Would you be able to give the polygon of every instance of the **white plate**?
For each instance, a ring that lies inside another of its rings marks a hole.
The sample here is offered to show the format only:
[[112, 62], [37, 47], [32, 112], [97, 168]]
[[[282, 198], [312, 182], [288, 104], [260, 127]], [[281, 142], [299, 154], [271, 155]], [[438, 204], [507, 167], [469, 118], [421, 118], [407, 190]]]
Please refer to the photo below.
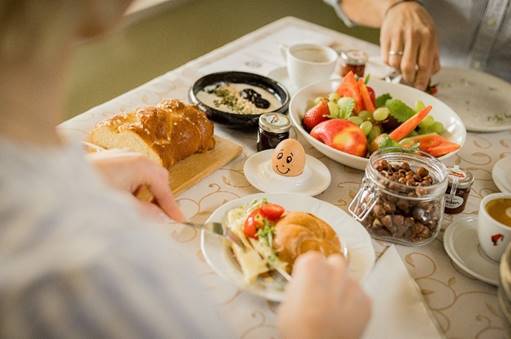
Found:
[[470, 217], [458, 220], [449, 225], [444, 235], [444, 247], [449, 256], [457, 266], [471, 276], [482, 281], [495, 286], [499, 286], [499, 263], [489, 258], [483, 251], [479, 244], [477, 232], [478, 223], [476, 217]]
[[[291, 211], [297, 211], [310, 212], [329, 223], [338, 235], [341, 242], [349, 251], [350, 273], [358, 280], [364, 279], [373, 267], [375, 260], [374, 250], [370, 236], [363, 226], [341, 209], [329, 203], [307, 196], [299, 194], [269, 194], [261, 193], [243, 197], [229, 202], [215, 210], [206, 222], [223, 222], [227, 212], [234, 208], [242, 206], [256, 199], [266, 198], [270, 201], [281, 205]], [[246, 286], [242, 273], [232, 257], [228, 248], [223, 240], [215, 236], [202, 231], [201, 236], [201, 250], [207, 262], [216, 273], [228, 281], [249, 292], [272, 301], [283, 301], [283, 290], [278, 290], [269, 285], [258, 283]]]
[[[349, 167], [363, 170], [368, 162], [367, 158], [359, 157], [337, 150], [322, 143], [309, 135], [302, 126], [302, 119], [307, 109], [308, 101], [319, 96], [323, 96], [335, 91], [340, 83], [340, 79], [336, 80], [328, 80], [307, 86], [301, 89], [292, 97], [289, 109], [289, 113], [292, 123], [296, 128], [313, 147], [330, 158]], [[463, 146], [466, 136], [466, 130], [462, 121], [454, 111], [445, 104], [434, 97], [424, 92], [411, 87], [399, 84], [389, 83], [382, 80], [375, 79], [371, 79], [369, 84], [375, 91], [377, 95], [389, 93], [395, 98], [399, 99], [413, 107], [418, 100], [423, 101], [426, 105], [431, 104], [433, 108], [430, 114], [444, 125], [446, 129], [444, 136], [448, 139]], [[443, 161], [452, 157], [459, 151], [455, 151], [441, 157], [438, 159]]]
[[511, 193], [511, 157], [505, 157], [496, 162], [492, 170], [492, 177], [495, 184], [500, 191], [504, 193]]
[[[491, 132], [507, 130], [511, 130], [511, 84], [503, 80], [492, 75], [471, 69], [451, 68], [443, 68], [440, 72], [433, 77], [432, 83], [438, 83], [438, 91], [437, 98], [450, 106], [455, 111], [459, 114], [469, 131], [484, 132]], [[497, 116], [502, 116], [502, 120], [496, 119]]]
[[247, 159], [244, 165], [244, 172], [245, 176], [251, 185], [263, 192], [270, 193], [299, 193], [312, 196], [318, 195], [329, 187], [331, 180], [331, 175], [327, 167], [319, 160], [309, 155], [306, 155], [305, 167], [304, 171], [301, 175], [294, 177], [288, 177], [276, 174], [271, 168], [273, 149], [256, 153]]

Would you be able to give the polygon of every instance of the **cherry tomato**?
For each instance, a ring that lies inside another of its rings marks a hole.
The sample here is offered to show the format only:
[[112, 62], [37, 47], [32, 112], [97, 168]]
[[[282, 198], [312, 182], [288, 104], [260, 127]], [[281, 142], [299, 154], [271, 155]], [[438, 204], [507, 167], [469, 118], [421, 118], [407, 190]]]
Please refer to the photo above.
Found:
[[276, 204], [270, 203], [268, 203], [261, 206], [260, 211], [261, 215], [272, 221], [278, 220], [283, 214], [284, 214], [285, 210], [282, 206]]
[[249, 224], [245, 223], [244, 230], [244, 234], [249, 238], [253, 238], [257, 239], [257, 228], [255, 224], [253, 223]]
[[261, 209], [259, 208], [254, 210], [249, 214], [249, 215], [245, 221], [244, 226], [244, 232], [247, 237], [257, 238], [257, 230], [264, 225], [264, 218], [261, 213]]

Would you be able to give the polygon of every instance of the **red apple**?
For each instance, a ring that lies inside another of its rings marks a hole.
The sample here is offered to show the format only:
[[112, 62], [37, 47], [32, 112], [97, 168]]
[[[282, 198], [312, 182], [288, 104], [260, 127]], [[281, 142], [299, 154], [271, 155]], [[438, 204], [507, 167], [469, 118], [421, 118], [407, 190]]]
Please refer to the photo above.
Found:
[[366, 155], [367, 149], [367, 139], [363, 131], [355, 124], [348, 120], [342, 119], [332, 119], [327, 121], [322, 122], [314, 127], [310, 133], [311, 136], [331, 147], [344, 152], [363, 157]]

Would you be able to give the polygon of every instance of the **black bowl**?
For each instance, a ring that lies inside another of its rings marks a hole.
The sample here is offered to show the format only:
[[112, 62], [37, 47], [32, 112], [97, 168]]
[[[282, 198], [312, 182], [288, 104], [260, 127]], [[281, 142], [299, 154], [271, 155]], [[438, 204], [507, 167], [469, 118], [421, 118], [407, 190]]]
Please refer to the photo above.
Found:
[[197, 93], [206, 87], [214, 84], [220, 82], [241, 83], [259, 87], [273, 94], [281, 103], [280, 107], [272, 111], [285, 114], [287, 113], [290, 99], [290, 95], [283, 85], [267, 77], [252, 73], [235, 71], [212, 73], [202, 77], [194, 83], [189, 92], [189, 97], [191, 102], [196, 105], [205, 112], [208, 118], [216, 122], [236, 128], [252, 128], [258, 125], [258, 121], [260, 114], [239, 114], [222, 111], [205, 104], [197, 98]]

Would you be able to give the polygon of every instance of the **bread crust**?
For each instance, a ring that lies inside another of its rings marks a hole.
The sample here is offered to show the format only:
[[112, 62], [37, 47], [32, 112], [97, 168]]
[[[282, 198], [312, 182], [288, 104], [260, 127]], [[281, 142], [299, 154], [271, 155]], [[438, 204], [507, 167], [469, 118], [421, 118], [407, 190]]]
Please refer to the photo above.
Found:
[[204, 113], [194, 106], [186, 104], [176, 99], [162, 101], [158, 106], [141, 108], [126, 114], [119, 114], [107, 120], [98, 123], [90, 135], [89, 140], [93, 143], [106, 148], [123, 148], [137, 152], [141, 152], [168, 169], [181, 160], [193, 154], [207, 151], [214, 148], [215, 144], [213, 123], [209, 121]]
[[281, 219], [276, 223], [275, 232], [274, 247], [279, 259], [289, 264], [287, 269], [291, 270], [298, 256], [309, 251], [317, 251], [326, 256], [334, 254], [341, 254], [341, 245], [336, 233], [329, 224], [312, 214], [301, 212], [289, 212]]

